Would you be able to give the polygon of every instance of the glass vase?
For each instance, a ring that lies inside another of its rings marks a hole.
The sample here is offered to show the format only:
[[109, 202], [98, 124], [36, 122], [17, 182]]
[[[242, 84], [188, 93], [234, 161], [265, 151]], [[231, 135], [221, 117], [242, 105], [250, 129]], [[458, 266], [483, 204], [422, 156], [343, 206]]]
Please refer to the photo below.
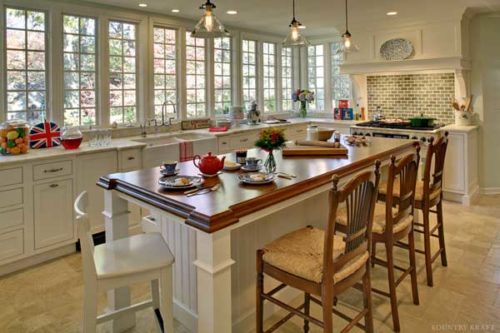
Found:
[[300, 105], [299, 114], [300, 117], [305, 118], [307, 115], [307, 102], [305, 101], [300, 101]]
[[264, 163], [264, 166], [265, 168], [268, 173], [272, 173], [276, 171], [276, 162], [275, 157], [273, 153], [273, 150], [269, 150], [271, 151], [268, 151], [268, 155]]

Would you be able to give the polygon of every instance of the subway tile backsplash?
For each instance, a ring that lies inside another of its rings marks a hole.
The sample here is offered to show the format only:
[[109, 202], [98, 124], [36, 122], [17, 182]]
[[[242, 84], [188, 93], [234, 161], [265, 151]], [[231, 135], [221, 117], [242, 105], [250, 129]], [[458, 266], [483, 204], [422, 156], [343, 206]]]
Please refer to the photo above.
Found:
[[400, 75], [368, 76], [367, 81], [368, 103], [368, 113], [370, 120], [378, 105], [382, 108], [382, 115], [388, 118], [410, 118], [414, 116], [418, 116], [422, 113], [426, 116], [434, 117], [438, 123], [450, 124], [454, 122], [454, 113], [451, 103], [455, 97], [454, 73], [441, 73], [439, 74], [412, 74]]

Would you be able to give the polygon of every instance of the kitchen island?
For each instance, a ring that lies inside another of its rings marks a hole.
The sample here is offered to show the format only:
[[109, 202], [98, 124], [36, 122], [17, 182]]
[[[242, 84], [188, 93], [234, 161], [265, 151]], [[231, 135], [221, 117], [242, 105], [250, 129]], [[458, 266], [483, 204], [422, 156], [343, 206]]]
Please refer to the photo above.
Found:
[[[288, 232], [307, 225], [323, 228], [328, 214], [328, 191], [331, 187], [331, 176], [338, 175], [345, 179], [367, 168], [372, 169], [376, 160], [388, 161], [391, 155], [399, 155], [414, 150], [414, 142], [406, 140], [372, 138], [368, 146], [348, 147], [348, 156], [326, 157], [286, 157], [276, 154], [278, 171], [296, 175], [292, 180], [277, 178], [273, 183], [266, 185], [245, 185], [238, 183], [237, 172], [224, 172], [216, 178], [206, 179], [204, 186], [209, 187], [217, 183], [221, 185], [217, 191], [202, 195], [188, 197], [181, 191], [176, 192], [163, 190], [158, 184], [159, 168], [145, 169], [131, 172], [111, 174], [100, 178], [97, 184], [106, 189], [105, 200], [106, 238], [112, 240], [128, 236], [128, 201], [149, 209], [155, 216], [160, 230], [175, 256], [174, 277], [174, 316], [191, 330], [206, 333], [247, 332], [255, 326], [255, 253], [256, 249]], [[128, 305], [130, 301], [129, 289], [123, 288], [110, 292], [109, 306], [116, 309]], [[134, 325], [134, 317], [126, 317], [114, 322], [114, 331], [122, 331]], [[180, 174], [195, 175], [199, 172], [191, 162], [180, 163]], [[265, 153], [258, 150], [250, 150], [249, 155], [265, 159]], [[283, 298], [296, 297], [294, 293], [282, 294]], [[266, 308], [266, 315], [272, 313], [272, 308]], [[226, 157], [235, 160], [231, 153]]]

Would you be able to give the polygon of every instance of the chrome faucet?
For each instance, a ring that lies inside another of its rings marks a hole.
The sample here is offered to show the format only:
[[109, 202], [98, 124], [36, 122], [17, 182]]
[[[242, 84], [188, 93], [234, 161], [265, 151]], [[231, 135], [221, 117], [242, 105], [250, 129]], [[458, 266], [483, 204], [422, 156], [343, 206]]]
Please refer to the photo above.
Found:
[[[166, 126], [167, 125], [165, 122], [165, 118], [167, 111], [167, 109], [166, 109], [168, 105], [172, 105], [173, 106], [174, 114], [177, 115], [176, 107], [176, 103], [175, 103], [171, 101], [165, 101], [162, 105], [162, 119], [161, 124], [162, 126]], [[168, 120], [168, 126], [171, 126], [172, 124], [172, 120], [176, 119], [174, 118], [176, 117], [169, 117]]]
[[143, 124], [140, 125], [141, 131], [141, 135], [142, 137], [146, 137], [147, 135], [147, 127], [150, 127], [152, 122], [153, 124], [154, 122], [154, 127], [156, 135], [158, 132], [158, 123], [156, 119], [154, 118], [150, 118], [152, 119], [146, 119]]

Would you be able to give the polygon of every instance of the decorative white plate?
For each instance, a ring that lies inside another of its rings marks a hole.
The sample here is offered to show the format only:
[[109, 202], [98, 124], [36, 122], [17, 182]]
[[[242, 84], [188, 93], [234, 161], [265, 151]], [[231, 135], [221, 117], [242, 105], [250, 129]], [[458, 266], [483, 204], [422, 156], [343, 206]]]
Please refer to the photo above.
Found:
[[401, 38], [391, 39], [384, 42], [380, 48], [380, 56], [386, 60], [393, 61], [403, 60], [407, 59], [413, 55], [414, 49], [413, 44], [409, 40]]
[[[158, 182], [161, 186], [167, 189], [187, 189], [195, 187], [201, 185], [203, 182], [202, 178], [197, 176], [177, 175], [176, 176], [172, 176], [164, 177], [160, 178]], [[176, 184], [176, 179], [180, 179], [178, 178], [185, 178], [189, 180], [189, 183], [188, 183], [184, 185], [180, 185]]]
[[238, 179], [242, 182], [248, 184], [256, 185], [267, 184], [273, 182], [275, 179], [276, 175], [271, 173], [253, 172], [255, 173], [247, 173], [238, 175]]

